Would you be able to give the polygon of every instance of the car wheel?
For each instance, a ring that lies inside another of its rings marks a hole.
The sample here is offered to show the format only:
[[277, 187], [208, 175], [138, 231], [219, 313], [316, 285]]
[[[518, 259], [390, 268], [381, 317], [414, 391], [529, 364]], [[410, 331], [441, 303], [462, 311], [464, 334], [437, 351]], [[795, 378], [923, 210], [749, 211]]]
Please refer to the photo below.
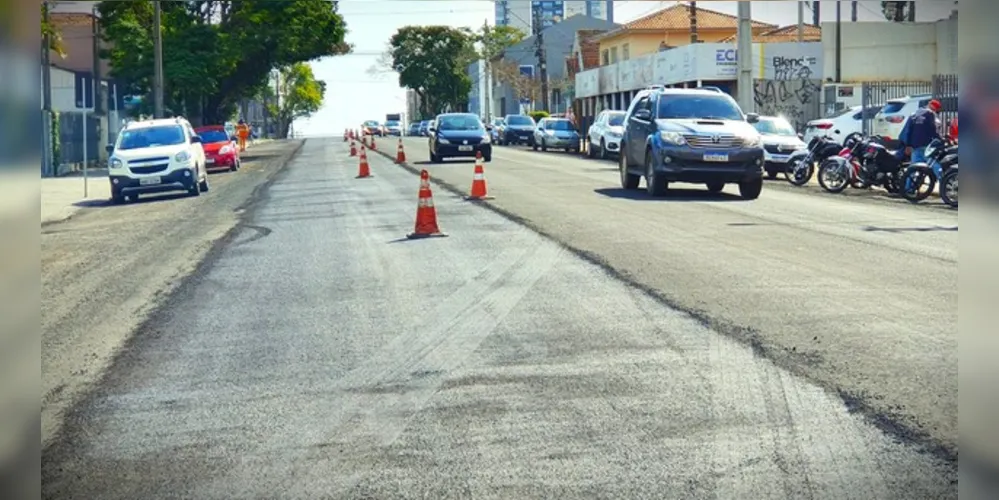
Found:
[[668, 187], [668, 184], [665, 179], [658, 175], [657, 175], [653, 166], [652, 152], [647, 150], [645, 156], [646, 178], [646, 189], [648, 194], [652, 196], [662, 196], [666, 191]]
[[607, 155], [606, 144], [604, 139], [601, 139], [600, 144], [600, 152], [599, 156], [601, 160], [605, 160], [607, 159]]
[[538, 147], [536, 143], [532, 143], [531, 146], [533, 150], [534, 151], [538, 151]]
[[431, 163], [440, 163], [442, 159], [438, 156], [435, 154], [431, 152], [430, 155], [430, 159]]
[[202, 192], [208, 192], [210, 187], [209, 185], [209, 181], [207, 172], [206, 171], [204, 178], [200, 183], [199, 187]]
[[230, 167], [230, 171], [234, 172], [238, 170], [239, 169], [238, 162], [236, 161], [234, 161], [232, 166]]
[[544, 139], [542, 139], [541, 146], [541, 151], [546, 152], [547, 152], [548, 149], [546, 143]]
[[112, 203], [116, 205], [125, 204], [126, 198], [120, 191], [116, 190], [112, 190], [112, 195], [111, 199]]
[[483, 161], [486, 162], [491, 162], [491, 153], [489, 154], [483, 155]]
[[629, 173], [629, 168], [626, 161], [626, 155], [622, 154], [619, 157], [619, 169], [621, 184], [622, 188], [628, 190], [637, 190], [642, 176]]
[[201, 192], [201, 185], [199, 181], [195, 178], [192, 182], [188, 190], [189, 195], [195, 197], [200, 196]]
[[758, 178], [750, 181], [744, 181], [739, 183], [739, 189], [741, 197], [746, 200], [755, 200], [760, 196], [763, 185], [763, 178]]
[[707, 184], [707, 189], [712, 193], [719, 193], [724, 190], [725, 183], [720, 182], [711, 182]]

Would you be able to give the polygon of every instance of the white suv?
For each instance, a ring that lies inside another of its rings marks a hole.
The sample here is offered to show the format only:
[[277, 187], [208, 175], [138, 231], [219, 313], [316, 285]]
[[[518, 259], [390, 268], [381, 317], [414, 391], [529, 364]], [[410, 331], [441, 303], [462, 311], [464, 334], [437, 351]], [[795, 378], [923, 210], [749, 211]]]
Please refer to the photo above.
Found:
[[872, 134], [888, 137], [894, 140], [898, 139], [905, 124], [909, 117], [918, 110], [926, 107], [932, 98], [932, 94], [920, 94], [902, 98], [888, 100], [874, 118], [872, 126]]
[[129, 199], [136, 200], [141, 193], [157, 193], [171, 191], [186, 191], [194, 197], [209, 189], [205, 155], [200, 137], [196, 134], [188, 121], [181, 117], [131, 122], [119, 132], [116, 144], [107, 146], [110, 155], [108, 165], [113, 203], [121, 203]]
[[598, 156], [602, 159], [607, 159], [608, 153], [618, 154], [620, 150], [620, 144], [624, 129], [625, 111], [605, 110], [599, 114], [588, 132], [587, 143], [588, 157], [593, 158]]

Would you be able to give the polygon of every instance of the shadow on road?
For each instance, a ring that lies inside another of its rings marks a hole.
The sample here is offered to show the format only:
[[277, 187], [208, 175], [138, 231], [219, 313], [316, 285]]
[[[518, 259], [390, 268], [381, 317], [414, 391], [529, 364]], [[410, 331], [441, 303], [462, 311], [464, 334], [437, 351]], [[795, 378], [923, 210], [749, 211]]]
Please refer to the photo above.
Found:
[[[138, 200], [125, 203], [121, 206], [169, 201], [189, 197], [186, 192], [177, 192], [179, 193], [157, 194], [149, 194], [140, 196]], [[109, 197], [104, 199], [94, 199], [84, 200], [73, 203], [74, 206], [84, 208], [103, 208], [115, 206]]]
[[671, 188], [667, 190], [664, 196], [660, 197], [656, 197], [650, 196], [645, 190], [627, 190], [619, 188], [602, 188], [594, 190], [596, 193], [613, 198], [637, 200], [681, 202], [722, 202], [745, 201], [741, 197], [731, 194], [725, 192], [714, 194], [702, 189], [677, 189]]
[[[475, 164], [475, 158], [463, 158], [461, 159], [447, 159], [442, 162], [438, 163], [434, 163], [428, 160], [424, 160], [411, 162], [412, 165], [440, 166], [444, 165], [455, 164]], [[493, 162], [488, 162], [490, 163], [485, 163], [486, 166]]]
[[939, 231], [950, 232], [958, 232], [958, 226], [936, 226], [914, 227], [896, 227], [898, 228], [885, 227], [867, 226], [862, 230], [869, 232], [882, 232], [897, 233], [920, 232], [935, 232]]

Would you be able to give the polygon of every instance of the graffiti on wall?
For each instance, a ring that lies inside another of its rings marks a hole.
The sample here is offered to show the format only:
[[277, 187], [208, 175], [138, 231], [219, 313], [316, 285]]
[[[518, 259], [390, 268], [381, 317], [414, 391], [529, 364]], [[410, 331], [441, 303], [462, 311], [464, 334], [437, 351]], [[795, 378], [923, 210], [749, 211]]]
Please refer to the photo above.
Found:
[[821, 87], [820, 81], [814, 78], [811, 66], [815, 64], [814, 58], [791, 58], [778, 56], [771, 59], [773, 79], [759, 79], [754, 81], [754, 99], [757, 112], [762, 115], [784, 116], [796, 130], [803, 131], [806, 122], [821, 117], [819, 108]]

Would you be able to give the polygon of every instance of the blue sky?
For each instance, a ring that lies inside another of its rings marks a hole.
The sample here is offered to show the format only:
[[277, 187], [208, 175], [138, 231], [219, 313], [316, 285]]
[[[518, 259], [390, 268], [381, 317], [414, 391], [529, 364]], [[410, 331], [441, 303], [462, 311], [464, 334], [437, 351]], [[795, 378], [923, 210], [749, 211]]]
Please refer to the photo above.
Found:
[[[493, 25], [494, 5], [493, 0], [340, 0], [340, 8], [348, 27], [347, 41], [355, 46], [354, 54], [323, 59], [312, 63], [316, 77], [327, 82], [327, 94], [322, 109], [308, 119], [295, 123], [296, 130], [307, 136], [331, 136], [341, 134], [346, 127], [357, 128], [361, 122], [370, 119], [384, 120], [384, 114], [405, 111], [405, 91], [399, 87], [396, 73], [371, 74], [368, 69], [376, 64], [388, 41], [398, 28], [409, 25], [444, 25], [477, 29], [487, 22]], [[797, 23], [796, 1], [753, 1], [752, 5], [753, 17], [762, 21], [781, 25]], [[623, 23], [677, 3], [673, 1], [615, 1], [615, 22]], [[934, 20], [947, 16], [953, 6], [951, 1], [926, 2], [920, 1], [917, 8], [918, 20]], [[882, 21], [879, 0], [860, 1], [859, 21]], [[737, 1], [702, 1], [697, 6], [733, 14], [737, 12]], [[822, 20], [835, 20], [835, 1], [823, 1]], [[842, 9], [844, 20], [850, 20], [850, 3], [844, 0]], [[811, 19], [811, 11], [806, 9], [806, 22]]]

